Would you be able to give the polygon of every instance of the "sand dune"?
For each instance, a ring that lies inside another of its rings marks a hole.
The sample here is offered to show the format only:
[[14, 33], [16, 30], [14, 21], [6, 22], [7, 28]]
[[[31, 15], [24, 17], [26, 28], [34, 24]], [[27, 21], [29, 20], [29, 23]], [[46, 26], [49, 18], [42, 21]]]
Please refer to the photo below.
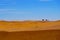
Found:
[[44, 22], [40, 21], [0, 21], [0, 40], [60, 40], [60, 21], [46, 21]]
[[18, 31], [14, 32], [9, 32], [1, 31], [0, 34], [0, 40], [60, 40], [60, 30], [40, 30], [38, 31], [20, 31], [16, 32]]
[[0, 31], [29, 31], [42, 30], [51, 30], [56, 29], [60, 29], [60, 21], [43, 21], [45, 22], [41, 21], [0, 21]]

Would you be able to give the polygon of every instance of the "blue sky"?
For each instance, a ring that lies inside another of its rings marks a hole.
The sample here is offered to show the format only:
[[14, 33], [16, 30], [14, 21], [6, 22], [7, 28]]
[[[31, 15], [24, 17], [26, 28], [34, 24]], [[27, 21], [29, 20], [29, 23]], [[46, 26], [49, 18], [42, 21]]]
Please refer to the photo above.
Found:
[[0, 0], [0, 20], [40, 20], [44, 18], [44, 19], [55, 20], [59, 20], [60, 18], [60, 1], [58, 0]]

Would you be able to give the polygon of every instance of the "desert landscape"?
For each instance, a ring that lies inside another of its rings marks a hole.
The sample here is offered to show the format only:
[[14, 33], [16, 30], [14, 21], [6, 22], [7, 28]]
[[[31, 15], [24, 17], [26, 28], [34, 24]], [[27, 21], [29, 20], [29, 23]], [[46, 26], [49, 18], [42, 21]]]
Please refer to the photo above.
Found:
[[60, 40], [60, 21], [0, 21], [0, 40]]
[[42, 30], [51, 30], [56, 29], [56, 30], [60, 29], [60, 21], [0, 21], [0, 31], [6, 31], [10, 32], [11, 31], [29, 31]]
[[60, 40], [60, 0], [0, 0], [0, 40]]
[[0, 21], [0, 40], [60, 40], [60, 37], [59, 39], [60, 35], [60, 21]]

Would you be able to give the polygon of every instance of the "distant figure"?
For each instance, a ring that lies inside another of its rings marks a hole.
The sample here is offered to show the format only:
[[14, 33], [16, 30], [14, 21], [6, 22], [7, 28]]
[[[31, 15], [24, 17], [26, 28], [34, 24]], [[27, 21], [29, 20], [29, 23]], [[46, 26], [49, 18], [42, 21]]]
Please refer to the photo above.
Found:
[[47, 19], [44, 21], [49, 21]]
[[46, 20], [43, 19], [42, 18], [42, 22], [47, 22], [49, 20], [45, 19]]
[[44, 19], [41, 20], [44, 21]]

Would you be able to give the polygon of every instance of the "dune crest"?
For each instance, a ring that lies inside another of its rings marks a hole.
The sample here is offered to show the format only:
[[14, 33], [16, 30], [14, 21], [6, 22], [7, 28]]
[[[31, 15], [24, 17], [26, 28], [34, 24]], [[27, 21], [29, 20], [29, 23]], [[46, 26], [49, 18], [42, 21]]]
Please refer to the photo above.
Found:
[[51, 30], [56, 29], [60, 29], [60, 21], [0, 21], [0, 31], [29, 31], [42, 30]]

